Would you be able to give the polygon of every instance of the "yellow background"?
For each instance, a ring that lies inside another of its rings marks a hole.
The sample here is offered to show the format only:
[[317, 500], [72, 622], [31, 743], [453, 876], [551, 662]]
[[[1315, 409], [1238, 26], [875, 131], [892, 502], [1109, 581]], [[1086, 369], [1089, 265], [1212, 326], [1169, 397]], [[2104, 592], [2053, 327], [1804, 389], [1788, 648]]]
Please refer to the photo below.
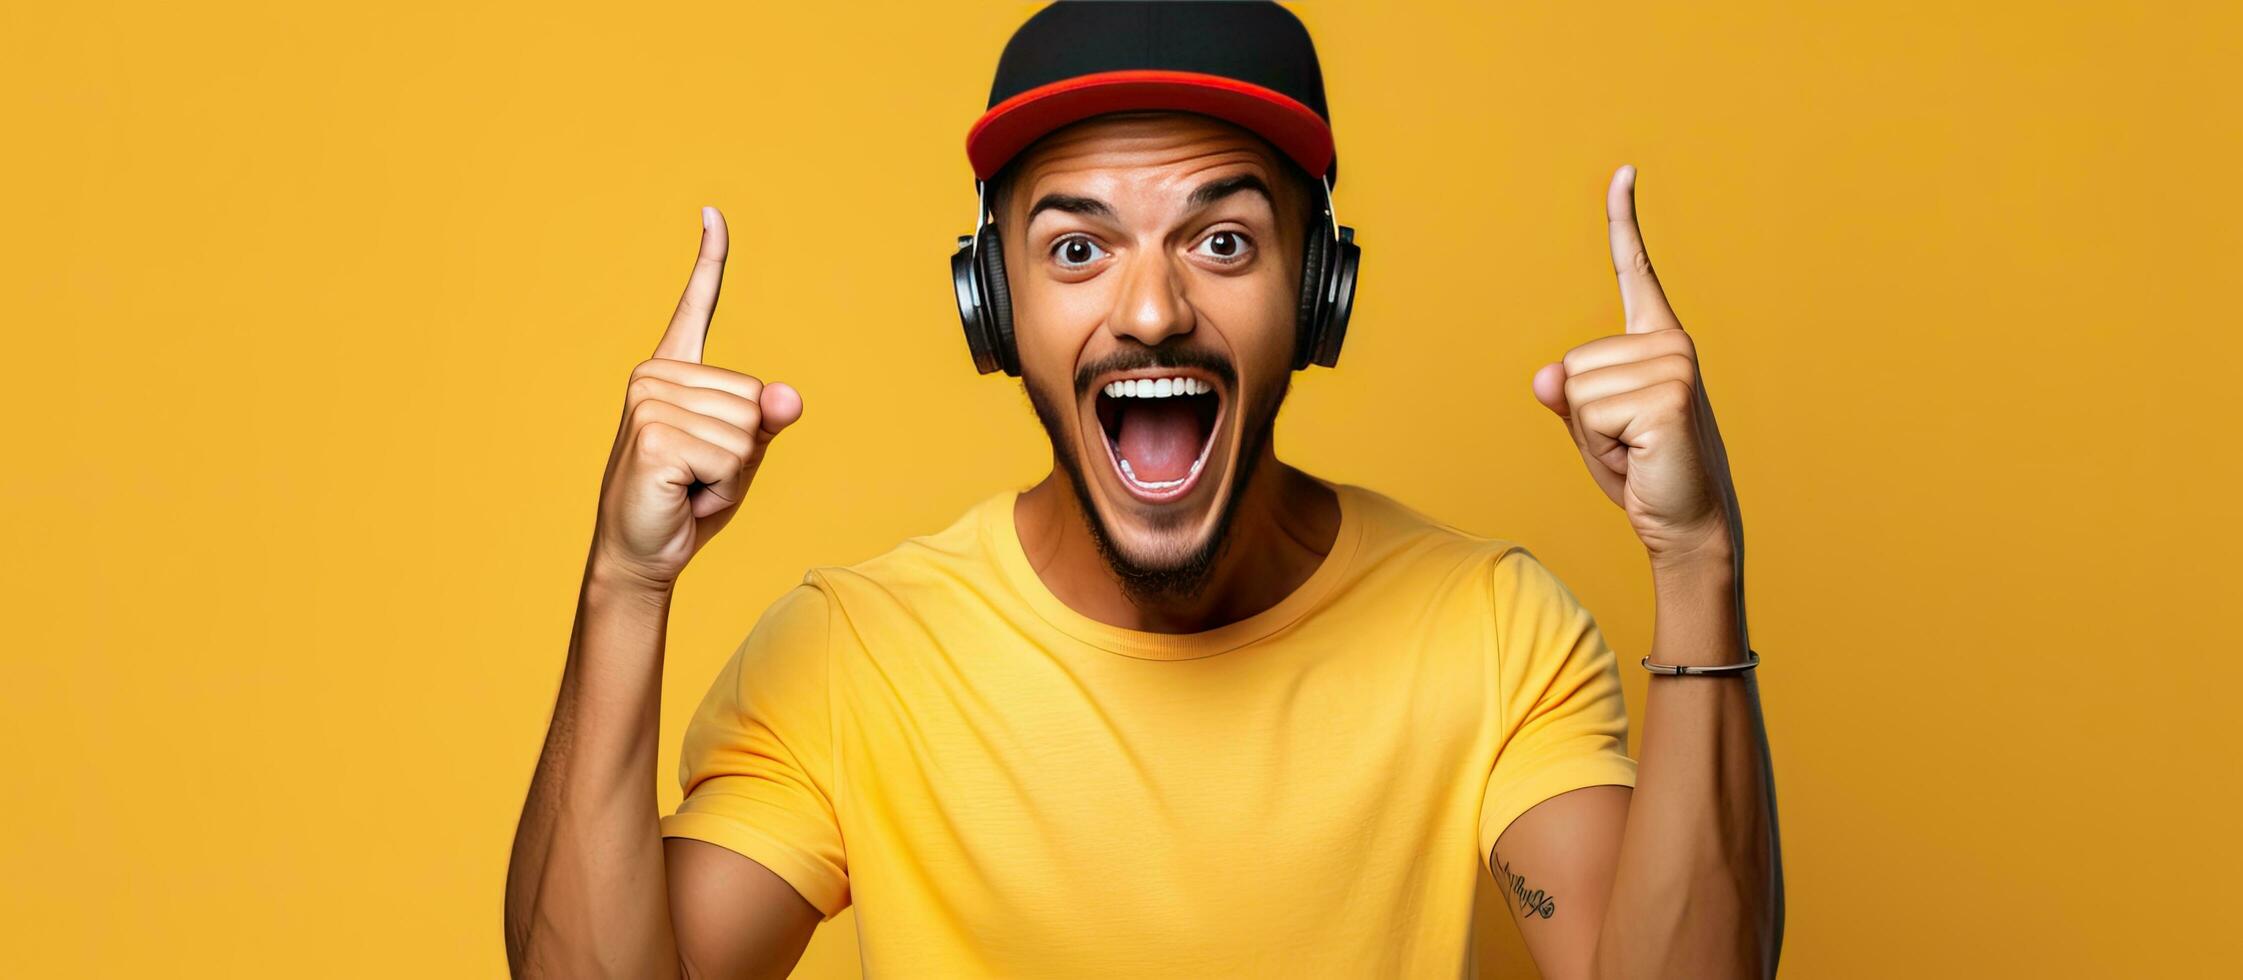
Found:
[[[627, 369], [649, 353], [688, 270], [703, 202], [726, 209], [736, 241], [710, 360], [798, 385], [808, 417], [777, 446], [749, 508], [686, 577], [672, 630], [659, 795], [671, 808], [679, 726], [753, 617], [811, 564], [855, 561], [1043, 471], [1045, 446], [1015, 385], [971, 373], [944, 271], [973, 207], [961, 143], [1022, 4], [91, 4], [14, 5], [0, 22], [0, 266], [8, 371], [0, 578], [0, 975], [485, 976], [502, 973], [501, 890], [508, 847], [557, 684], [592, 507]], [[1619, 326], [1600, 208], [1609, 171], [1633, 161], [1650, 249], [1699, 348], [1747, 514], [1749, 606], [1779, 778], [1794, 977], [2205, 975], [2239, 961], [2235, 771], [2238, 313], [2243, 16], [2235, 4], [1312, 4], [1344, 166], [1338, 201], [1368, 257], [1344, 367], [1303, 375], [1279, 429], [1280, 452], [1324, 476], [1366, 484], [1469, 529], [1525, 540], [1595, 609], [1624, 660], [1639, 713], [1652, 607], [1641, 549], [1527, 385], [1535, 367]], [[854, 912], [822, 928], [799, 976], [853, 976]], [[1485, 907], [1490, 975], [1529, 973], [1499, 905]]]

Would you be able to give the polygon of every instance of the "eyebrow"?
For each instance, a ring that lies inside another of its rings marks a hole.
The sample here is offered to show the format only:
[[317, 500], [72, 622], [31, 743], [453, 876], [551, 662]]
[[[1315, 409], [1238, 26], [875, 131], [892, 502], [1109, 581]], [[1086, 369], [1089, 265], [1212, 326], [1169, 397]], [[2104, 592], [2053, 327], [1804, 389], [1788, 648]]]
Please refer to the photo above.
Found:
[[1047, 210], [1054, 210], [1081, 215], [1100, 217], [1111, 219], [1115, 217], [1113, 209], [1104, 202], [1093, 198], [1054, 193], [1044, 195], [1036, 201], [1028, 213], [1027, 221], [1032, 222], [1037, 215]]
[[[1237, 193], [1248, 192], [1259, 194], [1274, 207], [1274, 196], [1265, 182], [1254, 174], [1241, 174], [1203, 184], [1191, 192], [1186, 205], [1193, 210], [1198, 210]], [[1027, 221], [1031, 222], [1042, 212], [1052, 210], [1113, 220], [1117, 215], [1108, 204], [1098, 199], [1074, 195], [1050, 193], [1039, 198], [1028, 212]]]
[[1206, 207], [1229, 196], [1242, 192], [1252, 192], [1260, 195], [1274, 207], [1274, 196], [1264, 181], [1254, 174], [1242, 174], [1213, 181], [1199, 187], [1192, 192], [1188, 200], [1188, 206], [1194, 210]]

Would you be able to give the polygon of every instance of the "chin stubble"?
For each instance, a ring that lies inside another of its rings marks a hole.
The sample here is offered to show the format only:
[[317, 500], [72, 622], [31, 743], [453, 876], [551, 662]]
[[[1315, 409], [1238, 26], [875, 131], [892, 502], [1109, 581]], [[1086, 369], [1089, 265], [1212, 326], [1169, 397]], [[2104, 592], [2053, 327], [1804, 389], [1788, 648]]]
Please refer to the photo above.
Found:
[[1276, 412], [1290, 386], [1289, 374], [1266, 407], [1245, 418], [1238, 473], [1232, 488], [1217, 508], [1217, 521], [1208, 536], [1179, 562], [1164, 567], [1140, 564], [1114, 546], [1101, 512], [1088, 488], [1088, 478], [1056, 411], [1031, 383], [1022, 385], [1059, 461], [1069, 477], [1088, 531], [1102, 558], [1131, 603], [1146, 607], [1197, 596], [1227, 549], [1229, 529], [1267, 443], [1272, 437]]

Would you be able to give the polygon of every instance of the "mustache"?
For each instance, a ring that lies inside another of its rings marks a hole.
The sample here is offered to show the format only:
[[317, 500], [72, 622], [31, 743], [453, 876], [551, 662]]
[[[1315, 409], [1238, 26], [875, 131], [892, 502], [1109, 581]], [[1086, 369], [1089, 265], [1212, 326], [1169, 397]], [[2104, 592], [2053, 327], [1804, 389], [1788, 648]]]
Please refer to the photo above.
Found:
[[1075, 373], [1074, 386], [1078, 397], [1086, 394], [1100, 375], [1144, 369], [1177, 368], [1204, 370], [1217, 377], [1225, 387], [1236, 390], [1237, 372], [1229, 358], [1217, 353], [1198, 348], [1178, 347], [1158, 347], [1138, 345], [1126, 348], [1084, 365]]

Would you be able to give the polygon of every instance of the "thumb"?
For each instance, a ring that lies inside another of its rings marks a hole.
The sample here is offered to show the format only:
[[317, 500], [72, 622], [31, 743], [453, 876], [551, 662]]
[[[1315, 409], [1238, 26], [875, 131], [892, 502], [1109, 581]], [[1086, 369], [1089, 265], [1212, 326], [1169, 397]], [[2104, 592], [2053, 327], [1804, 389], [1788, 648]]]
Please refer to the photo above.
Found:
[[760, 468], [768, 448], [781, 432], [801, 418], [804, 410], [803, 399], [796, 389], [782, 382], [771, 382], [762, 386], [758, 397], [760, 421], [755, 431], [751, 432], [751, 447], [738, 478], [734, 500], [741, 499]]
[[703, 533], [712, 535], [730, 520], [730, 511], [745, 498], [765, 458], [768, 447], [780, 432], [800, 419], [803, 414], [803, 401], [799, 392], [782, 381], [761, 385], [758, 395], [760, 421], [751, 433], [751, 447], [736, 471], [724, 480], [697, 487], [694, 497], [694, 515], [703, 521]]
[[1563, 386], [1568, 376], [1563, 362], [1551, 362], [1540, 367], [1532, 378], [1531, 386], [1536, 399], [1563, 421], [1571, 423], [1570, 407], [1566, 399]]
[[790, 385], [780, 382], [773, 382], [763, 386], [759, 394], [761, 436], [766, 439], [775, 436], [785, 428], [801, 418], [804, 410], [803, 400], [799, 392]]

